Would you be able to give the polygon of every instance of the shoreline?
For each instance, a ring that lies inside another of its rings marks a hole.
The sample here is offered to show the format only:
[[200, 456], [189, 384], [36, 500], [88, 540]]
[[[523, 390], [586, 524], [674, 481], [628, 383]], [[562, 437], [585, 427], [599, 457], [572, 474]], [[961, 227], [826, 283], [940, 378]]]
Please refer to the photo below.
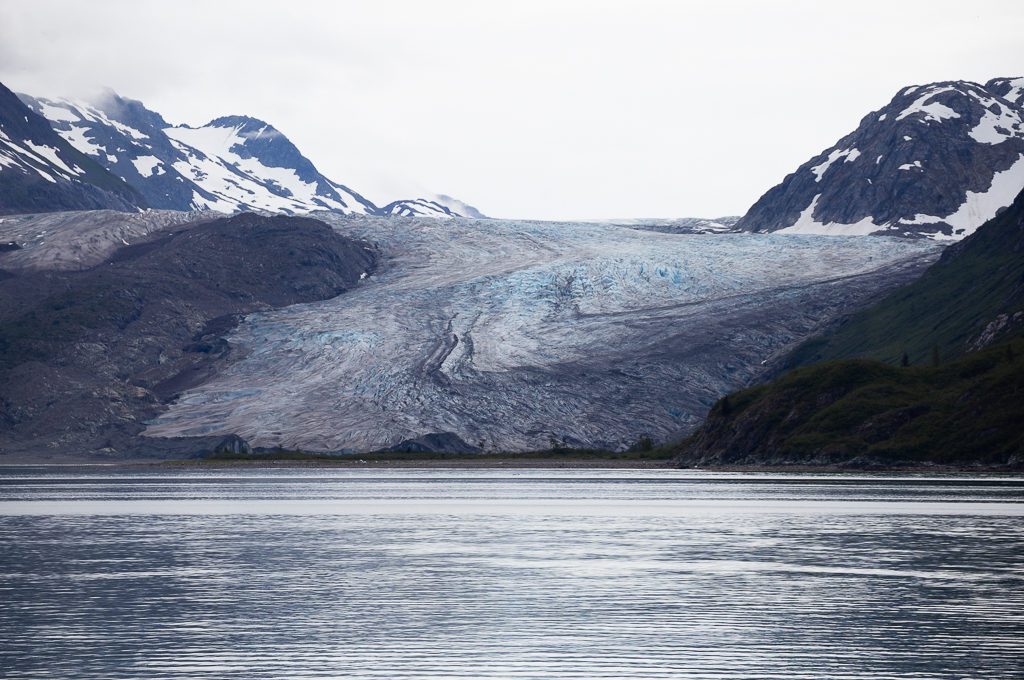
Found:
[[307, 469], [326, 468], [378, 469], [569, 469], [592, 469], [673, 470], [701, 473], [776, 474], [812, 475], [819, 474], [839, 474], [850, 475], [883, 474], [972, 476], [976, 475], [1017, 476], [1024, 474], [1024, 469], [999, 467], [964, 467], [933, 465], [879, 467], [856, 467], [829, 465], [774, 465], [677, 467], [667, 459], [577, 458], [573, 459], [531, 458], [518, 459], [511, 457], [479, 460], [432, 458], [414, 459], [296, 460], [278, 459], [256, 460], [203, 460], [165, 461], [140, 464], [148, 467], [212, 469], [253, 468]]
[[426, 469], [527, 470], [531, 469], [672, 470], [700, 473], [773, 474], [812, 475], [897, 475], [984, 476], [1003, 477], [1024, 475], [1024, 468], [997, 466], [906, 465], [902, 466], [782, 465], [731, 465], [696, 467], [673, 465], [671, 458], [646, 458], [623, 456], [568, 456], [462, 455], [434, 456], [414, 454], [385, 458], [363, 457], [306, 457], [200, 458], [157, 460], [152, 459], [98, 460], [2, 461], [0, 468], [29, 467], [73, 467], [214, 470], [250, 469]]
[[208, 469], [255, 468], [368, 468], [372, 469], [389, 468], [399, 469], [424, 468], [451, 469], [675, 469], [667, 459], [563, 458], [496, 458], [474, 459], [469, 457], [464, 458], [370, 459], [344, 459], [336, 460], [326, 459], [304, 460], [274, 459], [226, 459], [182, 460], [141, 463], [146, 466], [163, 467]]

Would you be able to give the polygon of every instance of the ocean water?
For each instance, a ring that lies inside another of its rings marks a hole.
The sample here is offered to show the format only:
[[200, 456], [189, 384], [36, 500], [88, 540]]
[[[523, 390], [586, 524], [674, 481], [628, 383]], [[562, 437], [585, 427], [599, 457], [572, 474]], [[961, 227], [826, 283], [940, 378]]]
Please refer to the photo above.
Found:
[[114, 468], [0, 467], [0, 677], [7, 678], [817, 678], [1024, 678], [1024, 479], [714, 474], [689, 471], [338, 469], [186, 470]]

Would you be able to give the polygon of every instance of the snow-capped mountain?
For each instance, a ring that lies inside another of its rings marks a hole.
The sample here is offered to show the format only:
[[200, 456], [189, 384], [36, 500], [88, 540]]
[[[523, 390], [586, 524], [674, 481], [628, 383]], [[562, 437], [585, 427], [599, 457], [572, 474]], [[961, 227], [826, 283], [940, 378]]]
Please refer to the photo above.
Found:
[[0, 83], [0, 213], [31, 212], [111, 208], [121, 210], [133, 210], [145, 204], [144, 199], [122, 180], [110, 173], [55, 133], [46, 120], [31, 110], [12, 92]]
[[323, 176], [280, 131], [258, 119], [242, 116], [220, 117], [201, 127], [171, 126], [158, 114], [140, 103], [109, 92], [93, 101], [39, 99], [25, 96], [24, 101], [47, 119], [63, 138], [139, 190], [152, 207], [182, 210], [209, 209], [227, 213], [245, 210], [290, 213], [330, 210], [343, 213], [373, 213], [376, 207], [357, 193]]
[[162, 130], [169, 126], [159, 114], [145, 108], [140, 102], [122, 98], [109, 91], [96, 98], [94, 103], [84, 101], [39, 99], [20, 94], [23, 102], [49, 121], [54, 130], [70, 144], [134, 187], [143, 196], [151, 208], [183, 210], [191, 208], [194, 187], [172, 168], [172, 163], [179, 159], [179, 153]]
[[991, 80], [984, 85], [960, 80], [903, 88], [886, 107], [868, 114], [852, 133], [801, 166], [758, 200], [736, 226], [747, 231], [831, 234], [878, 234], [953, 239], [962, 238], [1009, 205], [1024, 186], [1024, 78]]
[[165, 133], [187, 160], [174, 164], [176, 170], [215, 197], [212, 202], [198, 198], [194, 201], [198, 206], [226, 212], [255, 209], [269, 212], [302, 213], [318, 210], [329, 210], [346, 214], [372, 214], [377, 207], [356, 192], [323, 176], [280, 131], [260, 120], [245, 116], [228, 116], [216, 119], [201, 127], [180, 126], [164, 129]]
[[437, 195], [429, 198], [406, 199], [395, 201], [384, 206], [378, 210], [378, 214], [407, 217], [425, 217], [438, 218], [459, 217], [483, 219], [488, 218], [476, 208], [459, 200], [446, 195]]

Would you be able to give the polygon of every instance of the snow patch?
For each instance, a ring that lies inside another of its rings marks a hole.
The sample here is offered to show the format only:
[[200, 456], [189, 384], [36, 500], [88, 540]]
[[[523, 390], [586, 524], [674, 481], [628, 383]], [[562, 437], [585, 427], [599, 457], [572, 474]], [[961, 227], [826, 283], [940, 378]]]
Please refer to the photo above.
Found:
[[81, 121], [80, 117], [68, 108], [55, 106], [50, 103], [44, 102], [40, 102], [41, 114], [47, 119], [51, 121], [63, 121], [70, 122]]
[[983, 192], [967, 192], [964, 202], [956, 212], [946, 217], [944, 221], [955, 229], [964, 229], [964, 236], [974, 232], [982, 224], [995, 216], [999, 210], [1010, 205], [1024, 187], [1024, 152], [1011, 167], [1004, 171], [995, 173], [989, 189]]
[[959, 114], [947, 106], [937, 102], [928, 102], [934, 97], [942, 93], [955, 90], [949, 87], [943, 87], [930, 90], [924, 94], [897, 116], [896, 121], [901, 120], [911, 115], [918, 114], [923, 114], [922, 122], [934, 121], [939, 122], [946, 119], [959, 118]]
[[60, 159], [56, 148], [51, 147], [44, 145], [38, 145], [29, 140], [24, 140], [24, 142], [31, 150], [36, 155], [43, 159], [51, 165], [63, 171], [69, 175], [76, 175], [80, 174], [66, 164]]
[[878, 225], [874, 223], [871, 217], [866, 217], [855, 223], [822, 223], [815, 220], [813, 215], [821, 194], [817, 194], [804, 210], [793, 225], [777, 231], [780, 234], [804, 234], [850, 236], [868, 235], [884, 228], [888, 225]]
[[911, 225], [930, 224], [943, 222], [943, 218], [922, 214], [916, 214], [914, 218], [908, 219], [900, 219], [899, 222], [902, 225]]
[[105, 152], [104, 148], [94, 142], [86, 136], [91, 131], [86, 128], [73, 125], [69, 125], [66, 129], [55, 129], [56, 132], [76, 149], [88, 155], [97, 156]]
[[922, 165], [920, 160], [917, 160], [912, 163], [909, 163], [900, 165], [898, 169], [901, 170], [922, 169]]
[[860, 156], [860, 151], [855, 148], [850, 149], [833, 150], [826, 159], [826, 160], [816, 166], [811, 167], [811, 171], [815, 174], [815, 182], [820, 182], [826, 171], [830, 168], [832, 164], [842, 158], [846, 158], [844, 162], [851, 162]]
[[1019, 105], [1024, 105], [1024, 78], [1017, 78], [1006, 81], [1010, 89], [1003, 97], [1005, 99]]
[[[988, 102], [982, 101], [983, 106], [987, 104], [985, 112], [979, 122], [969, 133], [970, 137], [981, 143], [988, 144], [997, 144], [1012, 138], [1024, 138], [1024, 125], [1020, 114], [1006, 106], [1000, 104], [994, 100], [989, 100]], [[998, 111], [992, 111], [993, 107]]]
[[902, 219], [898, 222], [904, 225], [945, 223], [954, 229], [954, 235], [936, 234], [930, 237], [939, 240], [957, 240], [973, 233], [981, 225], [996, 216], [999, 210], [1010, 205], [1024, 187], [1024, 154], [1020, 154], [1017, 161], [1007, 170], [995, 173], [989, 188], [982, 192], [967, 192], [964, 201], [957, 211], [945, 217], [918, 214], [912, 219]]
[[139, 174], [144, 177], [163, 174], [164, 170], [160, 160], [154, 156], [149, 155], [145, 156], [140, 156], [131, 160]]

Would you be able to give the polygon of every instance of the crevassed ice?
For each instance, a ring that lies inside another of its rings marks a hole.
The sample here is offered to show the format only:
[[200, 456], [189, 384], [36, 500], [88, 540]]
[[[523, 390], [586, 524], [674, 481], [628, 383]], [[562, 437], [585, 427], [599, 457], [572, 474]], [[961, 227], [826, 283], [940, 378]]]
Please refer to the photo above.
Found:
[[246, 348], [247, 356], [210, 382], [182, 396], [146, 433], [155, 436], [237, 433], [258, 445], [297, 446], [314, 450], [368, 450], [431, 432], [454, 432], [471, 444], [514, 451], [547, 446], [551, 436], [589, 445], [624, 445], [645, 432], [663, 439], [694, 424], [724, 388], [744, 383], [767, 356], [808, 333], [836, 303], [840, 284], [937, 251], [929, 242], [740, 234], [684, 236], [634, 230], [611, 225], [427, 219], [345, 219], [317, 214], [348, 234], [381, 243], [385, 265], [353, 290], [334, 299], [250, 316], [230, 340]]

